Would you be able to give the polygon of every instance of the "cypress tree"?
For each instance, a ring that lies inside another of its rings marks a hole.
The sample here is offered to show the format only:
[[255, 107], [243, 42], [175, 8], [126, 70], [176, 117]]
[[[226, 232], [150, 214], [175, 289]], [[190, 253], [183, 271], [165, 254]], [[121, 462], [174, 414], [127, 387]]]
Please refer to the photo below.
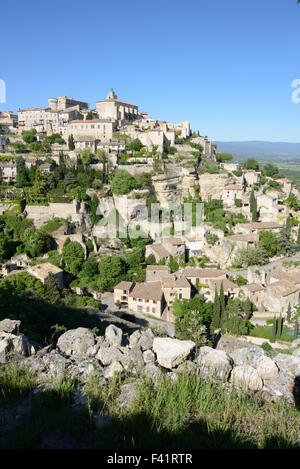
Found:
[[298, 333], [299, 325], [298, 327], [298, 322], [297, 319], [295, 323], [294, 334], [294, 340], [298, 338]]
[[220, 327], [221, 312], [221, 308], [220, 301], [217, 291], [217, 289], [215, 289], [215, 294], [213, 310], [213, 314], [211, 326], [211, 331], [213, 335], [214, 331]]
[[274, 314], [273, 322], [272, 337], [272, 342], [275, 342], [277, 333], [277, 320]]
[[300, 225], [299, 223], [298, 231], [297, 240], [297, 244], [300, 244]]
[[245, 308], [245, 319], [248, 320], [249, 320], [253, 311], [252, 310], [252, 304], [249, 298], [247, 298], [247, 301], [246, 299], [244, 310]]
[[250, 209], [252, 216], [252, 221], [255, 222], [257, 221], [257, 201], [254, 194], [254, 190], [251, 191], [250, 200]]
[[283, 325], [283, 323], [281, 313], [280, 314], [279, 319], [277, 321], [277, 339], [280, 339], [282, 335]]
[[71, 134], [68, 139], [68, 142], [69, 150], [74, 150], [75, 147], [73, 135]]
[[290, 303], [289, 303], [287, 311], [287, 321], [290, 322], [291, 316], [291, 307]]
[[220, 293], [220, 298], [219, 296], [220, 304], [220, 327], [222, 324], [222, 322], [224, 318], [225, 312], [225, 301], [224, 290], [223, 281], [221, 282]]

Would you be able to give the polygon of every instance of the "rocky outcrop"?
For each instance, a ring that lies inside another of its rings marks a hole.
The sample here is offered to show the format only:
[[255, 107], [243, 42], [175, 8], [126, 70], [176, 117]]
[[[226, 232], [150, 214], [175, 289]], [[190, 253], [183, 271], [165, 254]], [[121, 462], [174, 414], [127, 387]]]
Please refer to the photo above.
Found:
[[[251, 345], [238, 348], [231, 347], [231, 351], [219, 350], [205, 346], [196, 351], [195, 342], [161, 337], [155, 337], [151, 329], [137, 330], [128, 337], [124, 336], [121, 329], [113, 325], [107, 327], [104, 336], [96, 336], [85, 327], [67, 331], [59, 337], [56, 347], [48, 346], [44, 348], [34, 347], [24, 335], [18, 333], [21, 322], [6, 320], [0, 323], [0, 337], [0, 363], [6, 363], [12, 352], [29, 366], [30, 370], [36, 374], [39, 383], [49, 383], [49, 379], [62, 380], [67, 375], [85, 382], [91, 374], [95, 374], [106, 382], [119, 373], [137, 382], [144, 377], [155, 382], [162, 377], [175, 382], [182, 373], [198, 375], [206, 381], [211, 380], [222, 381], [227, 388], [231, 386], [253, 392], [258, 392], [265, 401], [278, 402], [282, 399], [293, 404], [300, 395], [300, 354], [278, 354], [272, 359], [259, 347]], [[126, 402], [126, 388], [134, 396], [134, 385], [123, 389], [123, 397]], [[291, 351], [297, 351], [299, 344], [294, 343]]]

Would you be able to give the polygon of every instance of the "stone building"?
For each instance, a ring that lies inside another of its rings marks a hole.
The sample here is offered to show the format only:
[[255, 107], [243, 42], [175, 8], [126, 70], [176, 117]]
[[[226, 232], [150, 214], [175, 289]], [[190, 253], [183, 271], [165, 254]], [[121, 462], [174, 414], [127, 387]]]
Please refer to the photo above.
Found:
[[243, 195], [243, 187], [239, 185], [226, 185], [223, 192], [222, 197], [223, 202], [224, 206], [228, 207], [232, 207], [235, 206], [235, 199], [241, 199]]
[[5, 134], [12, 133], [14, 132], [18, 125], [18, 118], [16, 114], [11, 111], [0, 111], [0, 132], [5, 133]]
[[140, 114], [138, 106], [124, 101], [119, 100], [115, 92], [111, 90], [104, 101], [100, 101], [96, 102], [96, 111], [100, 119], [108, 119], [114, 121], [120, 121], [120, 123], [128, 121], [132, 121], [139, 118]]
[[44, 284], [48, 277], [51, 272], [54, 275], [58, 285], [61, 288], [63, 288], [63, 270], [47, 262], [48, 263], [44, 263], [30, 267], [27, 270], [28, 273], [38, 279]]
[[17, 167], [15, 162], [11, 160], [10, 162], [4, 162], [0, 161], [0, 180], [4, 182], [9, 184], [17, 182], [16, 181], [17, 171]]
[[112, 135], [114, 130], [114, 125], [112, 121], [108, 119], [94, 119], [92, 120], [75, 120], [70, 122], [68, 126], [68, 131], [69, 135], [73, 135], [75, 141], [78, 141], [78, 137], [84, 138], [88, 137], [92, 137], [94, 139], [105, 140], [112, 139]]
[[166, 265], [147, 265], [146, 272], [146, 282], [159, 281], [160, 281], [165, 277], [170, 274], [170, 268]]
[[226, 270], [213, 269], [207, 268], [203, 269], [191, 267], [185, 267], [183, 270], [183, 275], [189, 280], [192, 285], [196, 286], [197, 284], [202, 285], [208, 285], [209, 287], [210, 282], [222, 279], [224, 281], [227, 277]]
[[159, 318], [161, 318], [165, 305], [165, 302], [161, 282], [151, 282], [147, 283], [136, 283], [131, 291], [128, 296], [128, 306], [130, 310], [136, 313], [149, 314], [153, 315]]

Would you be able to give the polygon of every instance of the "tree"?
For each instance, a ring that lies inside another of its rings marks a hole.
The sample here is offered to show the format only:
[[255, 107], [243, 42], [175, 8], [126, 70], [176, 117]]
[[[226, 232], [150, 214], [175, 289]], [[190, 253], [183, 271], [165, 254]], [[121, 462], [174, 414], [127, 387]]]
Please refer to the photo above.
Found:
[[257, 221], [257, 201], [254, 194], [254, 190], [251, 191], [250, 200], [250, 209], [252, 216], [252, 221], [255, 222]]
[[75, 149], [74, 139], [72, 134], [71, 134], [68, 139], [68, 145], [70, 151], [71, 149], [71, 151]]
[[233, 157], [232, 154], [228, 153], [217, 153], [217, 154], [216, 158], [218, 162], [227, 162], [232, 161]]
[[257, 160], [253, 158], [250, 158], [246, 160], [243, 166], [244, 168], [245, 169], [258, 171], [259, 169], [259, 164]]
[[124, 260], [118, 256], [113, 255], [104, 257], [99, 261], [98, 265], [98, 269], [99, 273], [96, 279], [96, 286], [99, 291], [113, 291], [114, 286], [121, 281], [126, 273], [126, 264]]
[[21, 188], [29, 185], [28, 174], [27, 176], [27, 171], [24, 158], [20, 157], [19, 156], [16, 160], [17, 172], [16, 182], [15, 186], [18, 188]]
[[137, 188], [137, 183], [134, 177], [130, 175], [129, 171], [123, 170], [117, 170], [114, 174], [111, 181], [111, 189], [114, 194], [119, 195], [124, 195], [130, 193], [132, 190]]
[[37, 198], [45, 196], [47, 191], [47, 181], [46, 177], [41, 171], [38, 167], [35, 176], [35, 181], [33, 186], [31, 190], [32, 195]]
[[291, 230], [290, 217], [288, 217], [286, 221], [286, 224], [282, 227], [278, 236], [277, 242], [278, 244], [278, 253], [281, 254], [287, 254], [291, 252], [292, 250], [291, 234]]
[[76, 177], [72, 171], [69, 171], [66, 175], [63, 181], [63, 186], [64, 184], [65, 189], [69, 190], [73, 188], [77, 185], [77, 181]]
[[269, 163], [270, 164], [266, 164], [263, 169], [265, 175], [269, 177], [274, 178], [279, 174], [279, 170], [277, 166], [274, 165]]
[[25, 143], [30, 144], [37, 141], [36, 132], [35, 128], [30, 131], [23, 131], [21, 135]]
[[102, 182], [103, 184], [108, 183], [108, 170], [107, 172], [108, 166], [108, 159], [106, 151], [102, 149], [103, 150], [97, 150], [96, 155], [99, 160], [102, 164]]
[[221, 308], [220, 299], [218, 295], [217, 288], [215, 288], [215, 296], [213, 306], [213, 314], [211, 326], [211, 334], [214, 334], [214, 331], [220, 328], [221, 322]]
[[59, 288], [54, 274], [50, 272], [45, 282], [45, 299], [50, 303], [55, 304], [59, 301], [61, 297], [61, 293]]
[[298, 320], [296, 319], [294, 330], [294, 339], [295, 341], [298, 337], [298, 333], [299, 327]]
[[253, 310], [252, 308], [252, 304], [249, 298], [247, 298], [245, 302], [245, 319], [248, 320], [251, 318]]
[[79, 277], [84, 283], [88, 284], [94, 280], [95, 276], [99, 275], [98, 274], [98, 264], [96, 260], [92, 258], [90, 259], [89, 259], [85, 262], [84, 263], [80, 272]]
[[86, 149], [82, 149], [78, 150], [78, 155], [79, 153], [83, 166], [85, 167], [89, 164], [90, 164], [92, 160], [91, 149], [89, 148], [84, 148]]
[[220, 303], [220, 326], [221, 324], [225, 314], [225, 307], [226, 307], [225, 303], [225, 299], [224, 290], [223, 281], [221, 282], [220, 293], [220, 297], [219, 295]]
[[269, 257], [273, 257], [276, 255], [278, 247], [277, 238], [276, 234], [269, 230], [261, 230], [259, 234], [259, 244], [266, 252]]
[[24, 249], [27, 254], [32, 257], [37, 257], [42, 255], [46, 253], [52, 249], [53, 244], [53, 240], [51, 236], [47, 233], [37, 230], [30, 228], [25, 231], [23, 240], [24, 244]]
[[0, 233], [0, 262], [3, 262], [11, 256], [12, 254], [10, 238], [2, 233]]
[[62, 253], [63, 260], [68, 270], [74, 275], [78, 275], [82, 266], [84, 259], [84, 250], [80, 243], [73, 241], [65, 242]]

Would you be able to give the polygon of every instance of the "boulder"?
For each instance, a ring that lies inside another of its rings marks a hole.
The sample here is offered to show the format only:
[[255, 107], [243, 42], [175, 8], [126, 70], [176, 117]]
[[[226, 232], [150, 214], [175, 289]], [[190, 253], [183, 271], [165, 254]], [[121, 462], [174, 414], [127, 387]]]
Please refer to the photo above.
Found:
[[198, 357], [197, 358], [198, 368], [201, 375], [205, 378], [214, 378], [224, 380], [228, 380], [232, 367], [231, 361], [228, 355], [224, 351], [212, 349], [212, 348], [206, 346], [200, 348]]
[[195, 347], [195, 343], [189, 340], [183, 341], [177, 339], [167, 338], [162, 338], [156, 337], [153, 341], [153, 349], [157, 356], [157, 360], [160, 365], [166, 368], [170, 369], [174, 368], [184, 361], [191, 353]]
[[154, 335], [151, 329], [147, 329], [141, 333], [141, 336], [139, 340], [138, 341], [137, 345], [144, 351], [151, 349], [153, 346]]
[[129, 347], [135, 347], [138, 343], [139, 339], [140, 339], [142, 334], [141, 333], [139, 330], [135, 330], [130, 336], [129, 341]]
[[229, 355], [237, 366], [242, 365], [249, 365], [255, 368], [257, 368], [256, 367], [258, 363], [265, 354], [264, 350], [258, 347], [252, 346], [250, 347], [245, 347], [237, 349], [236, 349], [230, 353], [229, 354]]
[[19, 336], [12, 336], [12, 342], [15, 354], [16, 353], [25, 356], [30, 356], [31, 354], [35, 354], [35, 350], [28, 340], [27, 337], [22, 334], [17, 335]]
[[115, 374], [115, 373], [119, 373], [123, 371], [123, 367], [120, 362], [116, 361], [114, 361], [111, 365], [104, 370], [104, 376], [106, 379], [113, 378]]
[[198, 370], [197, 364], [189, 360], [186, 360], [186, 361], [179, 365], [176, 371], [178, 373], [197, 374]]
[[119, 361], [121, 360], [123, 355], [121, 351], [117, 347], [113, 346], [108, 346], [107, 345], [100, 347], [100, 348], [96, 356], [97, 359], [101, 362], [103, 366], [107, 366], [111, 365], [114, 361]]
[[299, 375], [300, 375], [300, 357], [294, 356], [295, 355], [281, 354], [277, 354], [273, 359], [273, 360], [278, 367], [280, 371], [280, 372], [284, 372], [288, 374], [293, 378], [294, 378]]
[[63, 352], [68, 355], [76, 354], [77, 355], [82, 355], [87, 354], [88, 349], [95, 345], [95, 339], [93, 333], [86, 328], [80, 327], [76, 329], [69, 330], [60, 336], [57, 343], [57, 347]]
[[279, 370], [277, 366], [272, 359], [266, 356], [262, 356], [257, 363], [256, 369], [259, 375], [264, 381], [267, 380], [272, 380], [277, 378], [279, 373]]
[[144, 368], [144, 374], [149, 377], [152, 381], [156, 381], [158, 379], [163, 376], [163, 374], [159, 367], [157, 366], [153, 363], [148, 363]]
[[113, 346], [117, 346], [115, 347], [121, 346], [123, 337], [123, 333], [121, 329], [112, 324], [108, 326], [105, 331], [105, 338], [108, 343]]
[[9, 350], [10, 346], [10, 342], [9, 339], [5, 338], [0, 341], [0, 364], [5, 364], [6, 362], [6, 355]]
[[256, 369], [249, 365], [240, 365], [235, 367], [232, 371], [230, 381], [233, 385], [247, 390], [258, 391], [263, 389], [263, 382]]
[[262, 392], [262, 398], [268, 402], [275, 402], [279, 403], [281, 399], [285, 399], [288, 403], [293, 404], [294, 402], [294, 394], [293, 396], [294, 389], [294, 379], [288, 374], [284, 372], [280, 372], [276, 378], [270, 381], [264, 382], [264, 386]]
[[147, 365], [147, 363], [155, 362], [155, 353], [151, 350], [146, 350], [145, 352], [144, 350], [143, 357], [144, 361]]
[[5, 320], [0, 321], [0, 331], [1, 331], [12, 334], [17, 334], [21, 325], [21, 321], [19, 320], [3, 319]]
[[137, 397], [137, 382], [133, 382], [122, 385], [120, 390], [120, 394], [117, 399], [117, 403], [122, 407], [127, 409], [131, 407]]

